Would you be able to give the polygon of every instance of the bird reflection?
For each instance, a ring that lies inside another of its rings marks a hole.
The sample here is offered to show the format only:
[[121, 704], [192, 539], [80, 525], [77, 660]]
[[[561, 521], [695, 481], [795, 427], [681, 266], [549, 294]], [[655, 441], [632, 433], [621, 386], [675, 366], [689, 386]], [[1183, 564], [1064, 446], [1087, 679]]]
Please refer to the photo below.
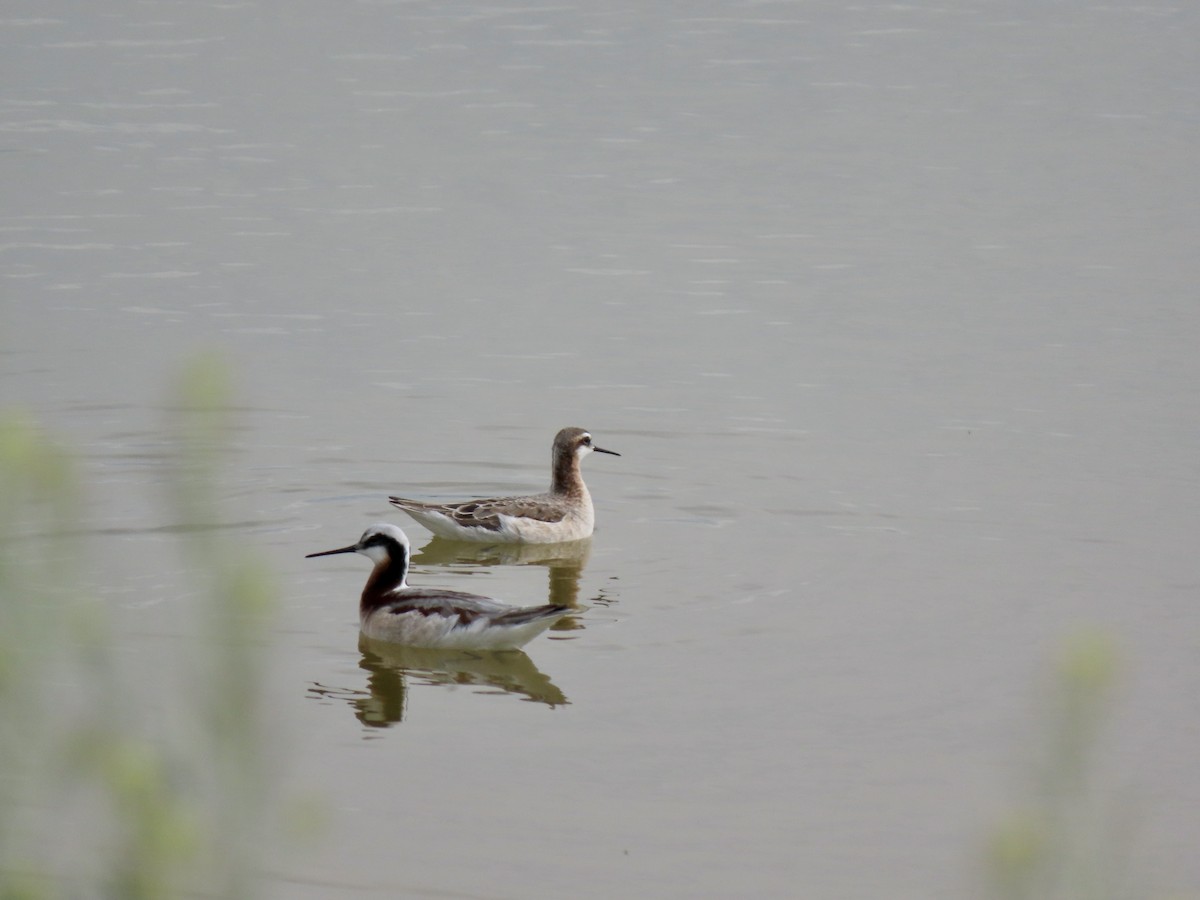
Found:
[[475, 693], [516, 694], [527, 700], [555, 707], [569, 702], [561, 690], [521, 651], [438, 650], [406, 647], [359, 636], [360, 667], [368, 672], [368, 692], [351, 700], [356, 716], [364, 725], [371, 727], [387, 727], [404, 719], [410, 684], [453, 686], [475, 686], [491, 690], [480, 690]]

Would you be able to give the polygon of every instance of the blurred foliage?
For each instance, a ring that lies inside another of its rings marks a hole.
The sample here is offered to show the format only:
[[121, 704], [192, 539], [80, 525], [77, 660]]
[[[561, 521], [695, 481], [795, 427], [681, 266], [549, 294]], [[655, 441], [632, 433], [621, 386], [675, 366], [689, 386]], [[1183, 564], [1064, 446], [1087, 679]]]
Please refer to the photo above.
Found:
[[[76, 570], [85, 542], [73, 519], [83, 493], [72, 456], [27, 417], [15, 412], [0, 416], [0, 716], [6, 724], [0, 735], [0, 900], [30, 900], [82, 896], [153, 900], [198, 895], [243, 899], [255, 895], [258, 858], [264, 845], [271, 782], [260, 713], [263, 653], [276, 589], [268, 572], [242, 548], [223, 537], [217, 512], [222, 458], [230, 433], [231, 388], [223, 360], [203, 355], [188, 363], [175, 390], [171, 508], [187, 553], [200, 579], [195, 644], [177, 656], [175, 680], [193, 689], [184, 699], [187, 734], [175, 733], [137, 705], [136, 693], [122, 683], [107, 609], [87, 592]], [[79, 692], [66, 703], [49, 693], [47, 682]]]
[[1124, 857], [1130, 842], [1120, 827], [1120, 819], [1096, 783], [1095, 772], [1103, 728], [1111, 706], [1111, 693], [1120, 666], [1115, 641], [1108, 632], [1091, 630], [1072, 635], [1059, 650], [1045, 697], [1048, 713], [1043, 746], [1033, 766], [1034, 779], [1025, 799], [993, 830], [988, 849], [988, 862], [994, 896], [1007, 900], [1110, 900], [1130, 896]]

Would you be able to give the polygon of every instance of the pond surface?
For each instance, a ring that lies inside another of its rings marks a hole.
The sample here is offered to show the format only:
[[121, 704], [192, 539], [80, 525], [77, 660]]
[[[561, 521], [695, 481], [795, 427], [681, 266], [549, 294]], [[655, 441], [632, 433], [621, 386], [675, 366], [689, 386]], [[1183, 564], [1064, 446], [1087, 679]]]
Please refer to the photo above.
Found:
[[[969, 897], [985, 893], [979, 858], [995, 826], [1027, 793], [1047, 670], [1065, 638], [1088, 626], [1112, 634], [1122, 658], [1099, 791], [1127, 798], [1129, 869], [1141, 897], [1200, 891], [1199, 653], [1200, 347], [1200, 8], [1185, 4], [724, 2], [526, 6], [409, 2], [234, 4], [17, 0], [0, 20], [4, 405], [25, 407], [79, 453], [89, 488], [79, 527], [91, 538], [90, 582], [117, 617], [119, 654], [136, 675], [151, 681], [178, 644], [191, 578], [164, 503], [172, 381], [193, 351], [220, 349], [238, 389], [237, 431], [220, 502], [225, 536], [256, 549], [281, 579], [266, 702], [284, 791], [319, 797], [329, 815], [316, 844], [282, 855], [263, 884], [270, 897]], [[357, 556], [305, 561], [305, 553], [346, 545], [376, 520], [400, 523], [419, 550], [411, 580], [532, 604], [574, 596], [587, 610], [514, 655], [430, 654], [359, 641], [355, 603], [369, 567]], [[456, 499], [545, 489], [553, 433], [573, 424], [620, 454], [584, 461], [599, 521], [592, 541], [554, 553], [445, 546], [386, 502], [387, 495]]]

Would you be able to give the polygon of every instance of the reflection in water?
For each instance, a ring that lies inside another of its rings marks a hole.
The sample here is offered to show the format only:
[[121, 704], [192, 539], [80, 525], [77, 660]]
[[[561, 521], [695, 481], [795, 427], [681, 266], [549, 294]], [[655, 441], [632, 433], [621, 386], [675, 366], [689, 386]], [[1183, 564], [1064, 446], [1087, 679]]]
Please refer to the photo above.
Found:
[[529, 700], [553, 707], [569, 703], [566, 697], [523, 651], [505, 651], [451, 650], [415, 648], [374, 640], [360, 635], [359, 647], [362, 657], [359, 664], [368, 674], [366, 690], [345, 690], [313, 683], [307, 695], [319, 699], [340, 699], [350, 704], [362, 725], [374, 728], [385, 728], [405, 718], [410, 683], [450, 686], [473, 685], [498, 690], [482, 690], [475, 693], [518, 694]]
[[[502, 565], [540, 565], [548, 568], [548, 590], [547, 603], [577, 607], [581, 577], [591, 552], [591, 538], [560, 544], [478, 544], [452, 541], [435, 537], [411, 558], [414, 564], [483, 567]], [[565, 619], [556, 624], [555, 630], [578, 628], [583, 626], [575, 619]]]

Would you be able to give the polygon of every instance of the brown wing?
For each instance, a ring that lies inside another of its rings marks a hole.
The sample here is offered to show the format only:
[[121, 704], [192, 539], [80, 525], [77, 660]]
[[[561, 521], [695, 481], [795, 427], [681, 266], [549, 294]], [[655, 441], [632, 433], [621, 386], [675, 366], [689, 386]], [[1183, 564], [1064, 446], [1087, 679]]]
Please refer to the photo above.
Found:
[[485, 504], [478, 501], [472, 501], [459, 504], [445, 504], [439, 505], [435, 508], [454, 520], [458, 524], [469, 527], [480, 527], [488, 530], [499, 531], [501, 527], [501, 523], [497, 515], [490, 513], [484, 508]]
[[402, 509], [426, 510], [440, 513], [467, 527], [479, 527], [495, 531], [501, 528], [500, 515], [529, 518], [548, 523], [560, 522], [565, 516], [567, 511], [547, 495], [537, 495], [468, 501], [461, 503], [438, 504], [421, 502], [398, 497], [389, 497], [390, 502]]
[[[531, 496], [472, 501], [460, 504], [449, 504], [444, 507], [458, 521], [464, 524], [482, 525], [489, 528], [500, 528], [498, 515], [527, 518], [549, 523], [559, 522], [565, 517], [566, 511], [561, 504], [552, 502], [545, 494]], [[494, 521], [496, 525], [487, 524]]]

